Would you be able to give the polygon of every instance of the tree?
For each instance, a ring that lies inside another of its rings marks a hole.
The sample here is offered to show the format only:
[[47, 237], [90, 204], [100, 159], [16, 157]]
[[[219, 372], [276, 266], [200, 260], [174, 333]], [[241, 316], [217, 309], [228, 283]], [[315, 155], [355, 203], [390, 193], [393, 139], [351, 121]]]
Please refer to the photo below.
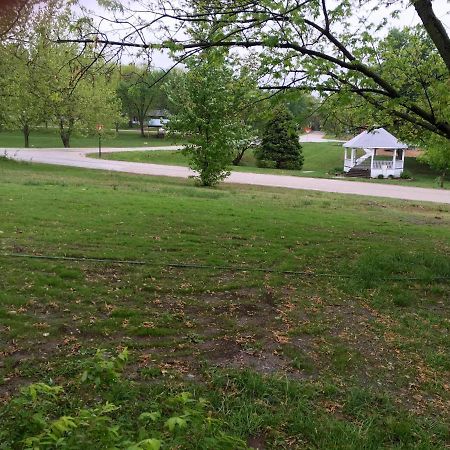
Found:
[[57, 124], [64, 147], [70, 147], [70, 140], [74, 132], [89, 133], [94, 133], [98, 124], [103, 125], [105, 130], [111, 129], [120, 118], [120, 102], [116, 96], [114, 91], [108, 84], [104, 73], [95, 65], [88, 71], [83, 74], [80, 73], [88, 62], [75, 59], [76, 49], [69, 47], [58, 47], [54, 53], [49, 69], [51, 76], [51, 90], [48, 99], [47, 110], [51, 112], [52, 119]]
[[433, 136], [431, 140], [428, 144], [426, 151], [420, 159], [425, 162], [429, 165], [434, 169], [439, 172], [439, 186], [443, 189], [446, 176], [450, 171], [450, 143], [446, 140], [439, 137], [435, 137]]
[[227, 63], [222, 51], [210, 50], [202, 53], [188, 62], [188, 72], [167, 86], [167, 92], [172, 103], [179, 106], [178, 112], [172, 116], [169, 124], [170, 130], [180, 133], [190, 142], [183, 151], [188, 155], [191, 168], [198, 172], [197, 180], [204, 186], [213, 186], [230, 174], [228, 168], [232, 161], [237, 143], [241, 140], [243, 133], [243, 125], [236, 111], [236, 106], [239, 102], [239, 84], [236, 80], [236, 76]]
[[135, 116], [139, 121], [141, 136], [144, 137], [144, 128], [146, 119], [151, 108], [158, 108], [162, 109], [167, 103], [164, 93], [163, 85], [166, 80], [163, 80], [164, 76], [164, 72], [159, 70], [149, 70], [144, 67], [138, 67], [130, 65], [122, 69], [121, 79], [117, 88], [117, 94], [122, 103], [123, 111], [131, 119]]
[[[28, 10], [24, 2], [14, 1], [17, 8], [12, 8], [10, 17], [18, 17], [14, 26], [10, 25], [6, 44], [0, 44], [0, 72], [5, 75], [0, 83], [0, 94], [3, 98], [2, 105], [3, 122], [10, 128], [21, 128], [24, 134], [25, 147], [29, 146], [29, 136], [33, 128], [45, 121], [52, 121], [58, 125], [62, 141], [65, 147], [70, 146], [70, 137], [75, 130], [89, 132], [94, 130], [97, 123], [103, 123], [109, 128], [112, 121], [116, 119], [120, 105], [113, 91], [106, 84], [104, 60], [95, 55], [91, 44], [83, 50], [78, 44], [55, 45], [56, 36], [62, 36], [69, 27], [71, 16], [70, 2], [46, 1], [44, 7], [40, 4]], [[26, 17], [21, 17], [27, 12]]]
[[285, 106], [279, 106], [274, 112], [272, 117], [267, 124], [263, 136], [261, 146], [256, 155], [257, 158], [260, 162], [265, 161], [271, 161], [275, 163], [276, 168], [283, 169], [295, 169], [300, 170], [303, 165], [303, 156], [295, 123], [292, 115]]
[[[3, 90], [5, 97], [4, 101], [3, 120], [5, 125], [9, 128], [22, 130], [24, 137], [24, 146], [29, 148], [29, 138], [31, 131], [45, 120], [47, 112], [45, 99], [48, 94], [48, 88], [47, 43], [37, 22], [26, 35], [32, 44], [24, 45], [17, 43], [12, 43], [5, 49], [4, 56], [8, 64], [5, 84]], [[40, 21], [48, 20], [45, 14], [40, 17]]]
[[3, 100], [2, 117], [3, 126], [13, 129], [22, 129], [25, 147], [29, 147], [29, 138], [31, 131], [46, 118], [45, 99], [48, 93], [46, 86], [48, 82], [47, 59], [48, 55], [44, 24], [52, 21], [53, 17], [63, 13], [65, 9], [62, 3], [57, 1], [35, 2], [37, 1], [25, 2], [18, 0], [12, 0], [6, 7], [5, 14], [0, 21], [0, 34], [3, 38], [3, 42], [0, 46], [0, 71], [1, 75], [0, 90], [0, 96]]
[[[181, 60], [193, 52], [212, 47], [242, 48], [254, 51], [254, 55], [268, 74], [266, 87], [281, 89], [291, 88], [324, 92], [343, 92], [358, 95], [366, 102], [384, 111], [394, 118], [407, 122], [412, 126], [450, 139], [450, 124], [447, 118], [434, 113], [434, 103], [429, 104], [419, 73], [408, 80], [419, 96], [413, 98], [397, 86], [396, 80], [387, 69], [390, 63], [378, 57], [378, 46], [390, 24], [390, 19], [399, 14], [402, 8], [414, 7], [422, 22], [422, 27], [433, 46], [433, 53], [439, 57], [447, 79], [450, 68], [450, 41], [445, 28], [434, 12], [431, 0], [397, 1], [387, 0], [383, 2], [342, 0], [336, 2], [329, 0], [279, 0], [207, 2], [200, 0], [181, 0], [175, 4], [170, 2], [158, 2], [159, 10], [147, 6], [154, 14], [151, 22], [144, 28], [149, 32], [157, 27], [166, 33], [163, 42], [151, 43], [141, 33], [135, 35], [141, 42], [130, 36], [122, 40], [110, 40], [101, 35], [91, 38], [82, 34], [72, 38], [79, 42], [95, 42], [148, 49], [165, 47], [171, 49]], [[376, 23], [370, 20], [371, 12], [381, 8], [386, 11], [384, 17]], [[198, 25], [211, 28], [209, 33], [204, 33], [201, 39], [190, 31]], [[144, 30], [140, 23], [139, 30]]]

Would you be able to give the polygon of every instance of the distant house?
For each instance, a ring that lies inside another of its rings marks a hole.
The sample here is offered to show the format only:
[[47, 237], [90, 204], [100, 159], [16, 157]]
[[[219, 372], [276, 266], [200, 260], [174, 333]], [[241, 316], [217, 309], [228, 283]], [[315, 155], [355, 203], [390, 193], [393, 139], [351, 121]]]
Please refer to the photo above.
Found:
[[[389, 178], [396, 178], [400, 177], [404, 169], [405, 154], [409, 146], [397, 140], [397, 138], [383, 128], [379, 128], [371, 131], [365, 131], [347, 142], [343, 145], [345, 150], [344, 159], [344, 171], [347, 176], [376, 178], [380, 177]], [[362, 154], [358, 155], [358, 150], [362, 150]], [[347, 153], [350, 148], [350, 155]]]
[[148, 120], [147, 125], [149, 130], [153, 129], [157, 131], [157, 135], [161, 137], [165, 135], [165, 128], [169, 121], [169, 111], [162, 109], [152, 110], [148, 115]]

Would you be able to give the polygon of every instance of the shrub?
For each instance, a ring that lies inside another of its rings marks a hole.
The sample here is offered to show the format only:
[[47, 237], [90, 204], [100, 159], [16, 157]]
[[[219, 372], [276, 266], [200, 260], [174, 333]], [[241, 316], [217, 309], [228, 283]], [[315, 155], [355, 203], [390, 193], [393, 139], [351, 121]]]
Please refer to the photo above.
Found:
[[340, 175], [344, 173], [344, 171], [342, 167], [335, 167], [334, 169], [330, 169], [328, 172], [329, 175]]
[[380, 174], [376, 177], [379, 179], [384, 179], [384, 175]]
[[257, 167], [264, 168], [276, 168], [276, 165], [274, 161], [272, 161], [261, 159], [257, 159], [257, 162], [256, 160]]
[[[194, 397], [189, 391], [172, 394], [164, 393], [144, 403], [147, 409], [139, 414], [139, 391], [130, 383], [119, 377], [127, 359], [126, 351], [113, 356], [103, 351], [97, 351], [95, 357], [84, 365], [88, 367], [81, 377], [68, 383], [67, 388], [39, 383], [28, 385], [0, 411], [0, 449], [34, 449], [47, 450], [59, 448], [68, 450], [113, 448], [119, 450], [158, 450], [162, 448], [182, 448], [247, 449], [242, 439], [223, 433], [224, 424], [221, 420], [214, 418], [211, 406], [205, 399]], [[91, 389], [103, 383], [103, 390]]]
[[403, 179], [412, 179], [412, 176], [410, 172], [405, 170], [401, 173], [400, 178]]
[[304, 158], [301, 150], [302, 148], [299, 142], [299, 138], [293, 118], [291, 114], [287, 108], [283, 106], [276, 109], [273, 117], [267, 124], [264, 131], [261, 147], [254, 153], [258, 161], [273, 161], [276, 168], [292, 170], [301, 170]]

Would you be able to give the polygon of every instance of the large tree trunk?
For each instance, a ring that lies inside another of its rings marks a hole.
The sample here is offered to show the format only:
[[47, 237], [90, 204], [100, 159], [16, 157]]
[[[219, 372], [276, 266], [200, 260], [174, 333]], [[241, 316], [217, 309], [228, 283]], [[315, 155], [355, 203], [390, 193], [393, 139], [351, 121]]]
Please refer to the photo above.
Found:
[[24, 144], [25, 148], [29, 148], [29, 141], [30, 129], [27, 123], [23, 126]]
[[433, 10], [432, 4], [432, 0], [415, 0], [413, 3], [414, 7], [420, 18], [428, 34], [436, 46], [448, 69], [450, 72], [450, 39], [443, 24], [436, 16]]
[[140, 118], [140, 125], [141, 137], [145, 137], [144, 126], [144, 122], [143, 118], [142, 121]]

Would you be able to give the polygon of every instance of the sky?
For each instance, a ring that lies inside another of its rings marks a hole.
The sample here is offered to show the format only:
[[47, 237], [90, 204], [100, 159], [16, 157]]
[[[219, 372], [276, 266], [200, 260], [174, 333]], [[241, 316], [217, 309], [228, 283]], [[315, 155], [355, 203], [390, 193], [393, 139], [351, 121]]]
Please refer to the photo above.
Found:
[[[388, 25], [397, 27], [410, 26], [414, 25], [420, 22], [414, 8], [410, 7], [403, 10], [397, 19], [391, 19]], [[450, 35], [450, 0], [433, 0], [433, 8], [437, 17], [442, 21]], [[152, 65], [159, 68], [168, 68], [172, 66], [173, 62], [169, 57], [167, 52], [155, 52], [152, 56]], [[93, 12], [96, 16], [112, 17], [110, 13], [105, 12], [102, 8], [98, 6], [97, 0], [79, 0], [79, 3]], [[103, 28], [107, 33], [110, 39], [118, 36], [117, 25], [108, 24], [107, 22], [103, 22]], [[380, 10], [371, 16], [371, 20], [376, 21], [381, 20], [386, 14], [386, 8], [380, 8]], [[125, 62], [129, 62], [134, 58], [129, 54], [125, 54], [123, 58]], [[130, 5], [136, 4], [137, 8], [137, 2], [129, 0]], [[336, 0], [330, 0], [330, 4], [338, 2]], [[145, 14], [140, 14], [141, 17], [145, 17]], [[142, 5], [138, 8], [142, 10]], [[148, 14], [149, 19], [152, 17]]]

